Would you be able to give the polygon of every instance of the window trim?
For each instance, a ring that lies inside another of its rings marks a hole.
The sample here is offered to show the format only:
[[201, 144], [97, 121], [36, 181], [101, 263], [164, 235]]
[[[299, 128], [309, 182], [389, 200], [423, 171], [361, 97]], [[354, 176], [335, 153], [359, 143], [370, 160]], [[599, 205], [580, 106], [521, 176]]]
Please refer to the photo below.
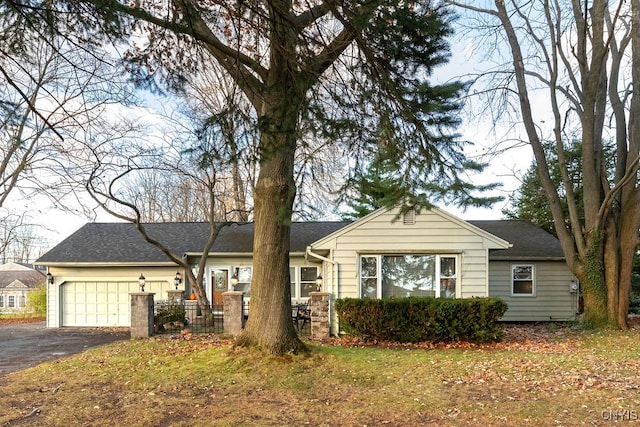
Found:
[[[236, 286], [236, 290], [241, 284], [243, 285], [247, 285], [243, 290], [245, 293], [244, 297], [248, 299], [250, 298], [251, 292], [251, 286], [253, 279], [253, 266], [251, 265], [246, 265], [242, 266], [239, 266], [233, 267], [238, 269], [238, 282]], [[241, 273], [240, 269], [241, 270], [245, 271], [249, 270], [250, 272], [250, 277], [249, 281], [240, 281]], [[247, 292], [246, 287], [248, 287], [248, 291]]]
[[[291, 300], [302, 301], [307, 301], [311, 298], [308, 296], [302, 296], [302, 283], [311, 283], [312, 285], [313, 291], [315, 291], [315, 281], [318, 275], [321, 274], [322, 268], [321, 266], [309, 264], [305, 264], [303, 265], [290, 265], [290, 269], [294, 269], [295, 279], [292, 276], [290, 280], [294, 286], [295, 292], [291, 296]], [[312, 281], [302, 281], [302, 275], [301, 268], [315, 268], [316, 273]]]
[[290, 264], [289, 268], [290, 274], [290, 279], [291, 295], [291, 299], [294, 300], [298, 300], [299, 298], [299, 288], [297, 284], [298, 282], [297, 266], [291, 266]]
[[[527, 298], [536, 297], [536, 272], [535, 265], [530, 263], [519, 263], [517, 264], [511, 264], [510, 269], [510, 296], [518, 298], [522, 297]], [[514, 284], [516, 281], [514, 277], [514, 271], [516, 267], [531, 267], [531, 293], [516, 293], [514, 289]]]

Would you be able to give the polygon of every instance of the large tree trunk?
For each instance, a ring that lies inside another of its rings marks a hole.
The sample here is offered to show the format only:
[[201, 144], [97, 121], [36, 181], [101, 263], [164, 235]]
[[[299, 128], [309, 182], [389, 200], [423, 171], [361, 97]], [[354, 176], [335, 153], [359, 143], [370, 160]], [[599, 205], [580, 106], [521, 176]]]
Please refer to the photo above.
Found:
[[[625, 329], [629, 327], [627, 322], [633, 272], [633, 267], [634, 259], [638, 242], [638, 233], [637, 231], [640, 227], [640, 209], [638, 209], [639, 197], [638, 188], [632, 184], [622, 191], [619, 225], [620, 234], [619, 241], [619, 265], [617, 266], [619, 279], [618, 290], [618, 302], [615, 315], [616, 323], [619, 327]], [[630, 134], [632, 135], [638, 131], [635, 131]]]
[[293, 206], [296, 192], [294, 178], [294, 162], [299, 104], [291, 101], [297, 99], [291, 89], [293, 85], [284, 83], [279, 90], [273, 90], [273, 99], [266, 99], [265, 105], [266, 111], [261, 118], [260, 157], [260, 170], [256, 184], [254, 199], [254, 217], [255, 225], [253, 255], [254, 256], [249, 317], [244, 330], [235, 342], [239, 345], [258, 347], [265, 351], [276, 354], [305, 350], [305, 346], [298, 337], [291, 318], [290, 274], [289, 270], [290, 230]]
[[607, 298], [608, 289], [605, 277], [604, 254], [603, 242], [600, 233], [596, 232], [592, 232], [587, 238], [586, 243], [587, 247], [587, 251], [585, 255], [581, 260], [580, 265], [575, 271], [582, 284], [585, 313], [585, 323], [592, 327], [601, 327], [610, 325], [610, 321], [608, 313]]
[[296, 190], [294, 178], [294, 162], [298, 133], [298, 121], [307, 91], [312, 85], [296, 72], [298, 67], [291, 53], [295, 52], [297, 37], [282, 11], [292, 9], [291, 1], [285, 1], [270, 10], [271, 66], [267, 78], [267, 84], [261, 93], [260, 104], [256, 105], [260, 135], [259, 147], [260, 169], [254, 193], [254, 219], [255, 225], [253, 255], [254, 259], [249, 318], [243, 331], [236, 341], [237, 345], [256, 346], [265, 351], [276, 354], [306, 350], [295, 329], [291, 318], [290, 274], [289, 269], [290, 227]]

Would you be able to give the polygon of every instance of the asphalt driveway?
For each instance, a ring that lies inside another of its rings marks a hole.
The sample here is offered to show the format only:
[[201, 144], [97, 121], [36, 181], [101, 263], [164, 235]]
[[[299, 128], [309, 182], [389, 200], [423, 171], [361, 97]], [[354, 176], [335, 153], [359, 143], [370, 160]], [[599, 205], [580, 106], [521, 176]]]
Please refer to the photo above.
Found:
[[128, 328], [46, 328], [44, 321], [35, 323], [13, 324], [0, 326], [0, 377], [10, 372], [21, 370], [41, 363], [81, 352], [88, 348], [121, 340], [130, 339], [130, 332]]

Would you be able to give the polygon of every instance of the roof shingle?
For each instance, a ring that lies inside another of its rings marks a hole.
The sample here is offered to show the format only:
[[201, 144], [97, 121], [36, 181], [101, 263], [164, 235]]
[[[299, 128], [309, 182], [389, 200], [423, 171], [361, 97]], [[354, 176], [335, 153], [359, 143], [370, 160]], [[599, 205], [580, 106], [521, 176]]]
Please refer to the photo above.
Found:
[[[167, 257], [159, 250], [145, 241], [136, 229], [133, 223], [88, 223], [38, 259], [38, 264], [57, 263], [145, 263], [168, 262]], [[166, 245], [174, 254], [181, 255], [187, 253], [201, 253], [207, 241], [210, 231], [209, 223], [156, 223], [144, 225], [150, 237]], [[253, 253], [254, 223], [233, 223], [222, 228], [209, 253]], [[296, 222], [291, 225], [291, 252], [304, 252], [307, 246], [313, 242], [345, 226], [349, 222]]]
[[[146, 242], [131, 223], [88, 223], [41, 257], [37, 262], [45, 265], [53, 263], [155, 263], [168, 262], [167, 258], [162, 252]], [[514, 244], [510, 249], [493, 251], [490, 255], [491, 260], [548, 259], [565, 259], [559, 241], [552, 235], [531, 223], [518, 220], [496, 220], [492, 221], [467, 221], [472, 225]], [[151, 237], [165, 244], [174, 254], [181, 255], [187, 253], [200, 254], [210, 232], [209, 224], [205, 222], [199, 223], [161, 223], [145, 224], [146, 229]], [[223, 228], [209, 253], [253, 253], [254, 223], [233, 223]], [[291, 252], [304, 252], [308, 245], [350, 224], [349, 222], [296, 222], [291, 225]]]
[[483, 220], [479, 221], [468, 221], [469, 223], [509, 242], [513, 245], [511, 248], [503, 250], [496, 250], [491, 252], [490, 259], [495, 260], [517, 260], [521, 259], [534, 260], [564, 260], [564, 254], [559, 241], [556, 237], [530, 222], [522, 220]]

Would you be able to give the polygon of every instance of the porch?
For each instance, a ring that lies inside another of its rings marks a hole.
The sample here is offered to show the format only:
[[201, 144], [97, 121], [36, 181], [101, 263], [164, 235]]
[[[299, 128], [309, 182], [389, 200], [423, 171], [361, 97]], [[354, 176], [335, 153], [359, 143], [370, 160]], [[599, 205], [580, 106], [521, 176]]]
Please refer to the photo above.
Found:
[[[250, 315], [250, 309], [249, 302], [243, 299], [241, 292], [228, 292], [222, 304], [212, 304], [203, 309], [195, 300], [187, 300], [170, 296], [170, 300], [154, 301], [152, 294], [138, 293], [132, 295], [132, 316], [131, 320], [132, 336], [135, 336], [134, 330], [137, 323], [136, 319], [151, 318], [141, 313], [134, 303], [134, 299], [144, 298], [146, 294], [150, 305], [149, 310], [153, 320], [147, 327], [151, 332], [149, 334], [211, 333], [236, 335], [243, 327]], [[329, 333], [329, 294], [320, 292], [314, 292], [308, 303], [292, 304], [291, 319], [297, 332], [301, 337], [312, 338], [312, 334], [316, 338], [327, 337]]]

